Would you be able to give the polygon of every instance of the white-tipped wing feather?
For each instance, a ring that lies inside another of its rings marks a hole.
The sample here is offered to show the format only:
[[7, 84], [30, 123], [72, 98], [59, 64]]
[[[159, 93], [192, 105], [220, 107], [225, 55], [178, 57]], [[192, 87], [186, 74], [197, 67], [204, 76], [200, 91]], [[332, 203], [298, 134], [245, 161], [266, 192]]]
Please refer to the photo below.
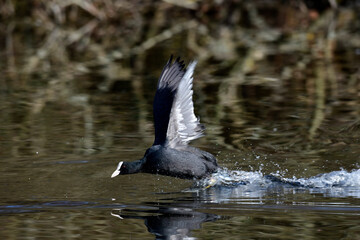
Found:
[[175, 147], [178, 145], [185, 145], [192, 140], [202, 137], [204, 134], [204, 126], [200, 122], [199, 118], [196, 117], [194, 113], [194, 108], [192, 96], [193, 96], [193, 92], [192, 88], [193, 84], [193, 73], [197, 62], [191, 62], [188, 67], [185, 74], [181, 80], [177, 90], [171, 111], [169, 123], [167, 133], [167, 138], [171, 147]]

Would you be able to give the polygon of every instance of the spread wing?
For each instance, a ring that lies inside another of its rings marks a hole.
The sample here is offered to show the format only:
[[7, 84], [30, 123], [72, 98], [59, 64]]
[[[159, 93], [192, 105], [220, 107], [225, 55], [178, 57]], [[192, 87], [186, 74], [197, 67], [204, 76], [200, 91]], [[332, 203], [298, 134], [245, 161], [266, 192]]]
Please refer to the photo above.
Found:
[[186, 145], [192, 140], [199, 138], [204, 135], [204, 127], [194, 113], [194, 107], [192, 98], [193, 94], [192, 85], [193, 87], [193, 73], [197, 62], [190, 63], [186, 70], [184, 68], [184, 64], [178, 57], [172, 64], [172, 55], [163, 69], [159, 79], [157, 89], [154, 100], [153, 108], [155, 132], [155, 136], [154, 145], [168, 145], [174, 148]]
[[168, 144], [172, 147], [186, 145], [192, 140], [202, 137], [204, 134], [205, 127], [200, 123], [200, 119], [195, 116], [194, 111], [193, 98], [192, 100], [193, 92], [192, 88], [193, 84], [193, 73], [197, 62], [193, 62], [189, 64], [189, 65], [179, 84], [178, 83], [176, 94], [173, 103], [170, 115], [169, 123], [167, 131], [167, 136]]
[[159, 79], [157, 89], [154, 100], [153, 107], [154, 122], [155, 132], [155, 136], [154, 145], [162, 145], [168, 142], [168, 138], [167, 134], [170, 117], [171, 110], [173, 105], [176, 93], [180, 83], [185, 73], [184, 67], [184, 63], [178, 57], [173, 64], [172, 62], [172, 55], [164, 67]]

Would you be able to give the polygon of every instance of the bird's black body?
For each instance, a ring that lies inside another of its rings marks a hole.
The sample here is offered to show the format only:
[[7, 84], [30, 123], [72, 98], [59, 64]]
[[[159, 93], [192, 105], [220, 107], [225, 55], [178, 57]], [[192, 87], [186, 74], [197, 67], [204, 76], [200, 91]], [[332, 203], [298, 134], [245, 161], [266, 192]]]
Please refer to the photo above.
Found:
[[192, 98], [192, 76], [196, 63], [195, 61], [189, 65], [188, 69], [184, 70], [184, 64], [177, 59], [172, 64], [172, 58], [167, 62], [160, 77], [154, 100], [153, 110], [154, 114], [155, 137], [154, 144], [145, 153], [144, 157], [138, 161], [130, 162], [120, 162], [112, 177], [122, 174], [145, 173], [158, 174], [188, 179], [197, 179], [202, 178], [216, 171], [218, 167], [216, 158], [211, 154], [194, 147], [188, 146], [188, 142], [192, 140], [203, 136], [204, 126], [200, 124], [199, 119], [195, 117]]
[[217, 168], [216, 158], [212, 155], [206, 152], [193, 147], [187, 147], [183, 149], [177, 149], [166, 147], [159, 145], [152, 146], [147, 152], [146, 160], [143, 166], [143, 172], [152, 173], [156, 173], [175, 177], [191, 179], [192, 178], [201, 178], [207, 174], [215, 171]]

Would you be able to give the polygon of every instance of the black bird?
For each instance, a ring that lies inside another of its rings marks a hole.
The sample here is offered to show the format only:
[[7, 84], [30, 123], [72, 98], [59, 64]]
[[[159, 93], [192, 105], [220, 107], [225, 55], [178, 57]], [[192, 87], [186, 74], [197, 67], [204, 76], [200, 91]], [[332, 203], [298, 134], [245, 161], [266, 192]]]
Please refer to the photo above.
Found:
[[194, 114], [194, 107], [192, 98], [193, 92], [192, 88], [193, 82], [193, 73], [196, 65], [195, 61], [190, 63], [186, 69], [183, 61], [178, 58], [173, 62], [171, 57], [163, 69], [159, 79], [153, 105], [153, 110], [155, 133], [155, 139], [153, 145], [147, 149], [143, 158], [133, 162], [120, 162], [111, 177], [123, 174], [144, 173], [158, 174], [187, 179], [200, 179], [216, 171], [218, 167], [216, 158], [211, 154], [194, 147], [188, 146], [189, 141], [203, 137], [205, 128]]

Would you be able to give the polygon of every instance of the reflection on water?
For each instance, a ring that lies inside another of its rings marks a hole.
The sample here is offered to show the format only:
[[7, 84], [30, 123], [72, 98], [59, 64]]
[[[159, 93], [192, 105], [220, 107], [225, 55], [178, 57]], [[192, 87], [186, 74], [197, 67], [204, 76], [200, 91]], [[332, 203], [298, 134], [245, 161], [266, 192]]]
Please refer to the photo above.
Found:
[[[0, 221], [7, 231], [0, 231], [1, 236], [7, 238], [21, 225], [24, 232], [21, 238], [51, 236], [66, 229], [61, 235], [66, 237], [83, 236], [98, 238], [116, 236], [122, 239], [134, 238], [138, 239], [151, 238], [146, 232], [153, 234], [158, 239], [183, 239], [191, 237], [198, 238], [230, 236], [236, 237], [240, 234], [250, 238], [264, 235], [270, 237], [283, 237], [287, 239], [296, 239], [297, 235], [288, 236], [289, 226], [297, 227], [307, 231], [300, 234], [302, 236], [314, 235], [318, 239], [325, 239], [332, 235], [349, 237], [354, 240], [359, 233], [358, 220], [360, 213], [360, 203], [359, 170], [348, 172], [344, 170], [331, 172], [308, 178], [287, 178], [271, 175], [265, 175], [260, 172], [230, 171], [225, 169], [210, 176], [217, 180], [214, 186], [204, 189], [208, 180], [204, 180], [184, 189], [184, 181], [167, 177], [142, 174], [121, 178], [121, 181], [110, 181], [104, 186], [111, 186], [105, 190], [101, 184], [88, 182], [92, 185], [91, 189], [76, 190], [89, 193], [85, 198], [80, 195], [75, 198], [92, 199], [92, 201], [70, 200], [22, 199], [22, 201], [7, 200], [0, 205]], [[170, 192], [166, 190], [181, 190], [177, 192]], [[137, 184], [131, 184], [135, 179]], [[58, 191], [64, 190], [59, 186]], [[84, 187], [86, 183], [79, 183]]]
[[[0, 221], [6, 230], [0, 232], [2, 237], [9, 237], [12, 231], [22, 225], [23, 232], [20, 238], [51, 236], [57, 232], [63, 232], [61, 236], [68, 237], [80, 236], [96, 238], [114, 236], [123, 239], [133, 238], [140, 239], [149, 237], [143, 227], [158, 239], [185, 239], [190, 237], [199, 238], [207, 237], [216, 238], [224, 235], [235, 237], [239, 234], [250, 237], [259, 237], [264, 234], [269, 237], [283, 237], [287, 239], [296, 239], [296, 235], [287, 236], [290, 227], [296, 227], [307, 231], [301, 233], [303, 237], [313, 235], [320, 239], [325, 239], [333, 234], [339, 236], [357, 237], [359, 233], [358, 222], [357, 218], [360, 214], [360, 207], [359, 202], [351, 198], [351, 194], [347, 195], [325, 195], [331, 189], [335, 191], [341, 187], [317, 188], [298, 186], [265, 177], [261, 181], [258, 173], [247, 172], [244, 176], [241, 184], [229, 183], [218, 184], [210, 188], [190, 191], [172, 192], [160, 192], [153, 194], [145, 201], [138, 204], [124, 204], [125, 198], [87, 202], [70, 200], [38, 201], [29, 201], [15, 202], [0, 206]], [[325, 197], [331, 197], [333, 201], [328, 201]], [[342, 190], [350, 189], [343, 185]], [[242, 174], [236, 173], [236, 179]], [[354, 190], [359, 191], [358, 185]], [[334, 232], [329, 235], [328, 231]], [[45, 223], [51, 221], [50, 225]], [[174, 188], [179, 187], [174, 184]]]
[[[356, 102], [352, 93], [343, 92], [343, 98], [328, 106], [329, 112], [319, 127], [313, 122], [314, 110], [311, 90], [302, 86], [292, 86], [290, 81], [279, 87], [275, 81], [259, 85], [247, 77], [244, 85], [227, 77], [206, 79], [198, 68], [195, 81], [195, 102], [198, 114], [207, 127], [207, 136], [194, 144], [218, 156], [219, 164], [229, 169], [213, 177], [218, 180], [215, 186], [203, 190], [205, 183], [199, 181], [194, 189], [193, 182], [158, 176], [140, 174], [113, 179], [109, 178], [115, 164], [120, 160], [138, 159], [153, 140], [151, 109], [153, 91], [147, 90], [156, 87], [156, 74], [149, 79], [134, 75], [134, 81], [118, 81], [110, 92], [98, 91], [87, 85], [96, 80], [93, 76], [82, 76], [79, 81], [65, 76], [49, 78], [49, 86], [25, 89], [13, 87], [12, 91], [6, 93], [1, 106], [0, 197], [0, 238], [8, 239], [16, 235], [18, 239], [37, 237], [89, 238], [152, 239], [156, 236], [160, 239], [171, 236], [202, 238], [273, 238], [294, 239], [309, 238], [318, 239], [341, 238], [356, 239], [360, 234], [358, 217], [360, 213], [359, 162], [359, 122], [355, 120]], [[79, 90], [70, 91], [66, 86], [66, 82], [79, 85]], [[299, 229], [298, 233], [288, 235], [294, 228]], [[156, 72], [160, 65], [149, 72]], [[320, 66], [320, 71], [326, 70]]]
[[[194, 209], [190, 204], [188, 209], [186, 206], [175, 206], [173, 207], [164, 205], [164, 207], [160, 207], [155, 210], [144, 211], [128, 210], [126, 209], [119, 212], [113, 211], [111, 215], [120, 219], [134, 218], [137, 219], [143, 219], [148, 231], [156, 236], [156, 239], [184, 239], [190, 237], [192, 234], [192, 230], [199, 229], [201, 228], [201, 224], [206, 222], [218, 220], [220, 217], [214, 214], [210, 214], [196, 211]], [[141, 215], [131, 215], [135, 212], [140, 212]], [[141, 216], [145, 214], [150, 214], [147, 216]]]
[[[217, 155], [220, 164], [229, 170], [219, 174], [215, 186], [205, 189], [203, 183], [199, 182], [195, 189], [192, 182], [160, 176], [141, 174], [110, 179], [114, 164], [121, 160], [130, 160], [142, 157], [143, 151], [153, 143], [151, 104], [156, 83], [156, 72], [163, 64], [159, 65], [147, 71], [155, 73], [149, 78], [134, 74], [133, 79], [119, 80], [108, 93], [94, 89], [95, 75], [86, 75], [77, 79], [64, 75], [50, 77], [49, 83], [39, 86], [12, 87], [11, 91], [4, 91], [1, 108], [0, 195], [0, 239], [41, 237], [86, 238], [154, 239], [154, 235], [161, 239], [169, 236], [202, 238], [272, 238], [295, 239], [310, 238], [317, 239], [342, 238], [355, 239], [359, 237], [360, 193], [359, 182], [359, 123], [356, 118], [358, 100], [348, 86], [337, 100], [328, 103], [324, 118], [320, 125], [314, 122], [315, 109], [314, 102], [316, 98], [305, 77], [300, 85], [293, 85], [291, 80], [285, 80], [280, 87], [278, 81], [271, 81], [261, 84], [253, 81], [254, 77], [245, 77], [245, 82], [236, 81], [232, 78], [212, 76], [209, 80], [204, 74], [200, 64], [195, 80], [195, 103], [198, 114], [207, 127], [207, 136], [194, 144]], [[321, 71], [328, 69], [320, 65], [316, 71]], [[293, 234], [293, 227], [299, 230]], [[67, 84], [76, 85], [69, 88]]]

